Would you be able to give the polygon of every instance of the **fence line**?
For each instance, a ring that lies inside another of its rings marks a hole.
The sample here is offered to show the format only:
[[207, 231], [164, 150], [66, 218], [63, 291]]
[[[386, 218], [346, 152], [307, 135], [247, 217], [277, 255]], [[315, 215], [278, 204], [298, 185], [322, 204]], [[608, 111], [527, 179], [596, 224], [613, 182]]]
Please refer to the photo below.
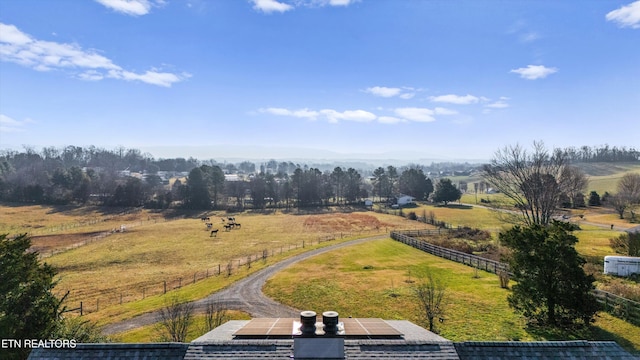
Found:
[[495, 274], [501, 271], [508, 271], [508, 265], [497, 261], [466, 253], [434, 245], [415, 238], [412, 236], [431, 236], [440, 234], [440, 230], [413, 230], [409, 231], [404, 231], [400, 232], [396, 231], [391, 231], [391, 238], [398, 241], [436, 256], [440, 257], [460, 263]]
[[[134, 227], [152, 223], [173, 221], [183, 219], [186, 217], [184, 216], [169, 219], [161, 218], [160, 219], [156, 218], [145, 220], [140, 220], [133, 222], [122, 224], [120, 228], [101, 232], [99, 234], [89, 237], [84, 240], [77, 242], [63, 248], [59, 248], [43, 252], [39, 252], [39, 259], [42, 259], [86, 245], [102, 239], [108, 236]], [[84, 227], [87, 223], [77, 223]]]
[[82, 311], [80, 307], [66, 310], [68, 311], [76, 311], [80, 310], [82, 314], [86, 314], [98, 311], [104, 307], [143, 299], [149, 296], [164, 294], [168, 292], [197, 282], [213, 276], [230, 276], [237, 273], [243, 268], [250, 269], [253, 264], [259, 261], [265, 261], [270, 257], [274, 257], [290, 251], [320, 244], [329, 241], [359, 235], [381, 233], [378, 231], [360, 231], [358, 232], [343, 232], [319, 236], [314, 240], [304, 240], [299, 243], [283, 245], [277, 248], [268, 249], [264, 249], [257, 253], [252, 254], [229, 260], [229, 263], [220, 263], [199, 271], [194, 272], [192, 276], [190, 275], [167, 280], [147, 286], [143, 286], [135, 292], [131, 291], [115, 291], [88, 299], [84, 298], [81, 302]]
[[596, 289], [592, 292], [595, 297], [597, 302], [600, 303], [603, 309], [614, 316], [622, 319], [637, 326], [640, 326], [640, 303], [616, 295], [605, 291]]
[[[109, 221], [124, 216], [140, 212], [143, 211], [139, 208], [123, 211], [116, 214], [110, 215], [97, 215], [91, 219], [86, 221], [76, 222], [71, 222], [52, 226], [48, 226], [35, 229], [28, 231], [29, 235], [36, 235], [50, 233], [72, 229], [96, 224]], [[150, 222], [156, 219], [150, 219]]]
[[[392, 231], [390, 235], [392, 239], [439, 257], [460, 263], [495, 274], [501, 271], [509, 272], [509, 268], [508, 264], [496, 261], [430, 244], [425, 241], [414, 238], [414, 236], [432, 236], [441, 234], [439, 230], [407, 230], [405, 231]], [[612, 315], [640, 327], [640, 303], [616, 295], [599, 289], [593, 289], [591, 292], [604, 311], [608, 312]]]

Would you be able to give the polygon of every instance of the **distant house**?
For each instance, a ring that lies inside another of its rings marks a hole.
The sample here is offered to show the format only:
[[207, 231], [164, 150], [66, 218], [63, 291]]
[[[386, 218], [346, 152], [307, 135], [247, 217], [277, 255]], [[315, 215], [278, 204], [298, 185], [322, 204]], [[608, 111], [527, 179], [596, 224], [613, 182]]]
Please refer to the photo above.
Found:
[[364, 202], [364, 206], [369, 209], [373, 207], [373, 200], [369, 199], [365, 199]]
[[406, 206], [412, 204], [414, 204], [416, 198], [408, 195], [398, 195], [400, 196], [396, 197], [396, 204], [400, 207]]

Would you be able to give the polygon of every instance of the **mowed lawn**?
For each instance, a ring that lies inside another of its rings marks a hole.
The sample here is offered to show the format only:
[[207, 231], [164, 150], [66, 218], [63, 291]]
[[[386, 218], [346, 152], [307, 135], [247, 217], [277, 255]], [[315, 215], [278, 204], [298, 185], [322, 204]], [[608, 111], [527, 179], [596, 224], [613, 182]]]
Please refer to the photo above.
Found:
[[[509, 291], [501, 288], [497, 276], [482, 271], [476, 272], [472, 268], [430, 255], [389, 239], [354, 246], [318, 256], [285, 269], [267, 282], [264, 292], [276, 300], [297, 308], [313, 310], [319, 313], [329, 310], [337, 311], [342, 317], [377, 317], [385, 319], [406, 319], [425, 326], [412, 291], [414, 284], [429, 273], [446, 287], [446, 312], [443, 322], [437, 324], [440, 335], [453, 341], [552, 340], [553, 336], [537, 334], [528, 330], [524, 319], [509, 308], [506, 299]], [[589, 337], [594, 340], [614, 340], [632, 351], [640, 351], [640, 328], [602, 313]]]

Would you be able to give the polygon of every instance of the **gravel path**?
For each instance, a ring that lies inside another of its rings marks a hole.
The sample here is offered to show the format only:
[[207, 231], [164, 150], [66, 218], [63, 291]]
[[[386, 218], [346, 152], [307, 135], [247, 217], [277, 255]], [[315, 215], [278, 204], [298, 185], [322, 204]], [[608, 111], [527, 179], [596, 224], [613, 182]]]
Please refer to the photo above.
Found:
[[[226, 309], [241, 310], [247, 312], [254, 318], [265, 317], [273, 318], [278, 317], [298, 317], [300, 311], [279, 303], [265, 296], [262, 292], [262, 288], [267, 280], [275, 274], [290, 265], [317, 255], [349, 246], [369, 241], [389, 238], [386, 234], [346, 242], [306, 252], [274, 264], [232, 284], [228, 287], [205, 298], [193, 302], [196, 312], [203, 312], [208, 302], [220, 303]], [[158, 312], [150, 312], [118, 323], [110, 324], [104, 327], [102, 332], [106, 335], [115, 334], [158, 322]]]

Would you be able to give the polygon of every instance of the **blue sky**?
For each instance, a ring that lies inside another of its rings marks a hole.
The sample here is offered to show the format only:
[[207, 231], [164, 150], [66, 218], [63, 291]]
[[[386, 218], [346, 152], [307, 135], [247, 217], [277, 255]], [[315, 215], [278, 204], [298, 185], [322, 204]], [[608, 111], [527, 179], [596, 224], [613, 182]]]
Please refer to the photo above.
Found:
[[640, 147], [640, 1], [585, 1], [250, 0], [0, 0], [0, 149], [65, 145], [138, 148], [157, 157], [192, 156], [201, 158], [246, 157], [250, 158], [351, 157], [380, 157], [409, 159], [489, 159], [497, 149], [517, 143], [526, 146], [539, 139], [549, 147], [600, 145]]

